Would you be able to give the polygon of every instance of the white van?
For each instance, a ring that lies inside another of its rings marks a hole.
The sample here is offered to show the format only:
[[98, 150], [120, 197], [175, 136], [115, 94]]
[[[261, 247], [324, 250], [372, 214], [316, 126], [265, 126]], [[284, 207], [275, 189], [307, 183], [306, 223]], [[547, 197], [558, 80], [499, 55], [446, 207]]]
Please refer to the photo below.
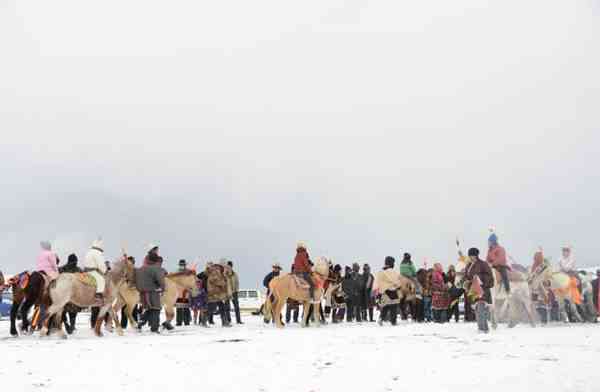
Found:
[[258, 311], [261, 307], [264, 302], [264, 298], [262, 294], [259, 290], [251, 289], [243, 289], [238, 292], [239, 305], [241, 310], [250, 311]]

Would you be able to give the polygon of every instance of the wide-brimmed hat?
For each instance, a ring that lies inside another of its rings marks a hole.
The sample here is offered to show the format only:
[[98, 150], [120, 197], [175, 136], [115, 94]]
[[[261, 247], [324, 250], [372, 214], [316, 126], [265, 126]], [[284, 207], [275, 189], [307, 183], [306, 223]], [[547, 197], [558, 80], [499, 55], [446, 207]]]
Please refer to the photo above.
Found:
[[280, 270], [282, 269], [281, 265], [277, 262], [275, 262], [274, 264], [273, 262], [272, 268], [275, 269], [280, 269]]
[[158, 245], [154, 243], [151, 243], [147, 245], [146, 249], [148, 253], [152, 252], [154, 250], [159, 248], [159, 246]]

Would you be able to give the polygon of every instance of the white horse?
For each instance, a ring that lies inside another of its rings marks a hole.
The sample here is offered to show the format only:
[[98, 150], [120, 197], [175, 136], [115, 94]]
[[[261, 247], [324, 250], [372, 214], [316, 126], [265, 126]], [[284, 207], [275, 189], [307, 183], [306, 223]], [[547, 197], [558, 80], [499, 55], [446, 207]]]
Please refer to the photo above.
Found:
[[[523, 310], [531, 326], [535, 328], [537, 321], [530, 296], [530, 290], [526, 277], [523, 273], [512, 271], [509, 274], [511, 290], [509, 295], [506, 291], [497, 271], [492, 268], [492, 273], [494, 280], [494, 287], [490, 290], [492, 299], [492, 303], [489, 307], [490, 320], [493, 328], [496, 329], [500, 321], [508, 320], [511, 328], [516, 326], [522, 318], [523, 313], [519, 310]], [[470, 262], [465, 263], [461, 261], [457, 266], [457, 276], [464, 278], [466, 269]]]
[[492, 327], [497, 328], [498, 322], [508, 320], [510, 328], [514, 327], [525, 317], [531, 326], [535, 327], [538, 320], [531, 299], [531, 293], [527, 279], [527, 275], [517, 271], [509, 271], [510, 289], [510, 293], [507, 293], [499, 275], [493, 268], [494, 288], [491, 289], [492, 299], [492, 309], [490, 310]]

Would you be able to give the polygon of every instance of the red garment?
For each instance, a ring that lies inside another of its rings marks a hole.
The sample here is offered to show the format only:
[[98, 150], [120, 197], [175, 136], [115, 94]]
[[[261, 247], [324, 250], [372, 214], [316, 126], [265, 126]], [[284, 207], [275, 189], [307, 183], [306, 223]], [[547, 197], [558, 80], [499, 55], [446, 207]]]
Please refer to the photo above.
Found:
[[311, 272], [311, 265], [309, 261], [309, 255], [305, 249], [298, 249], [293, 265], [294, 273], [307, 273]]
[[494, 267], [504, 266], [508, 266], [506, 252], [504, 248], [498, 245], [489, 249], [486, 260], [489, 263]]
[[447, 310], [449, 305], [449, 296], [447, 287], [444, 280], [443, 272], [434, 269], [432, 277], [432, 308], [435, 310]]

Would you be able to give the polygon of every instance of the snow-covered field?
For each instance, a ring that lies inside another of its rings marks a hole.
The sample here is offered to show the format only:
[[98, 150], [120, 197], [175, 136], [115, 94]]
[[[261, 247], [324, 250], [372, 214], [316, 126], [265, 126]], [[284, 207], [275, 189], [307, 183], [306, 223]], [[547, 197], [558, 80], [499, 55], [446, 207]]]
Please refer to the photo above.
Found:
[[395, 327], [380, 327], [373, 323], [359, 325], [345, 324], [306, 329], [293, 325], [282, 330], [263, 325], [260, 317], [245, 316], [245, 325], [229, 329], [184, 327], [158, 337], [129, 330], [124, 337], [111, 335], [101, 339], [92, 336], [84, 315], [79, 322], [79, 330], [67, 340], [50, 337], [43, 340], [36, 336], [8, 338], [8, 322], [0, 321], [0, 379], [4, 391], [111, 391], [304, 391], [503, 391], [599, 391], [600, 326], [591, 325], [560, 325], [533, 329], [524, 325], [511, 330], [503, 326], [489, 335], [478, 335], [473, 324], [427, 325], [405, 324]]

